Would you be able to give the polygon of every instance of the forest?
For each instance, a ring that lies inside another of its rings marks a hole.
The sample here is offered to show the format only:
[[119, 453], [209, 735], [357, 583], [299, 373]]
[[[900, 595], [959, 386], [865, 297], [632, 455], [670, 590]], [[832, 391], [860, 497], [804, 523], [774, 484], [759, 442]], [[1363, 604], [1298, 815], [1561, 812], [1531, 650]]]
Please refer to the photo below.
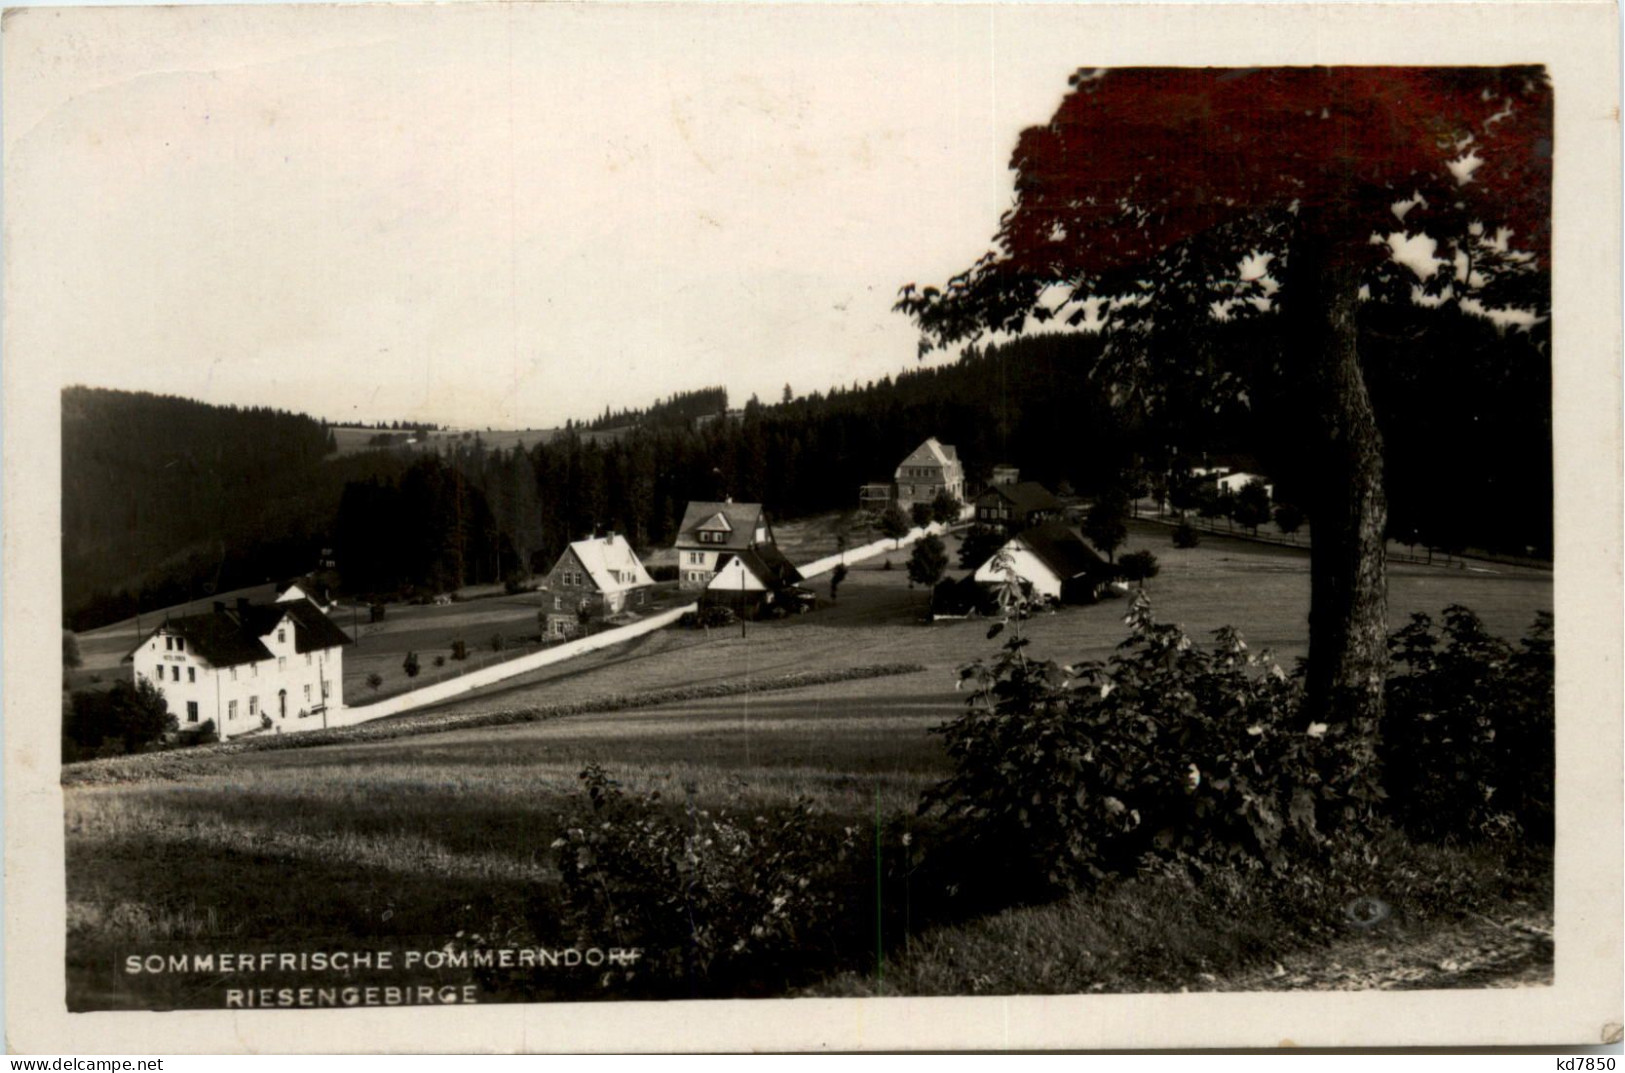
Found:
[[[751, 399], [733, 419], [695, 420], [727, 411], [727, 391], [712, 387], [571, 425], [563, 435], [529, 449], [491, 450], [477, 434], [428, 456], [379, 449], [335, 458], [320, 420], [271, 410], [222, 408], [175, 398], [75, 387], [63, 392], [63, 603], [68, 626], [83, 630], [150, 608], [312, 570], [323, 548], [333, 548], [344, 590], [379, 596], [502, 580], [547, 569], [566, 544], [596, 531], [618, 531], [643, 550], [669, 545], [687, 501], [728, 497], [764, 503], [776, 520], [854, 506], [861, 482], [890, 479], [896, 464], [928, 435], [957, 447], [973, 488], [995, 463], [1017, 463], [1025, 478], [1090, 497], [1109, 487], [1145, 487], [1156, 475], [1215, 453], [1252, 454], [1275, 481], [1278, 499], [1299, 503], [1310, 474], [1296, 472], [1295, 419], [1287, 402], [1264, 393], [1216, 406], [1203, 374], [1209, 364], [1276, 366], [1294, 359], [1267, 317], [1218, 323], [1193, 353], [1187, 382], [1152, 404], [1085, 374], [1107, 342], [1100, 334], [1054, 332], [968, 347], [953, 361], [766, 405]], [[1457, 311], [1372, 305], [1361, 315], [1373, 397], [1382, 424], [1393, 536], [1444, 549], [1475, 548], [1550, 556], [1552, 518], [1550, 362], [1541, 333], [1499, 331], [1486, 320]], [[630, 426], [615, 442], [593, 442], [576, 430]]]

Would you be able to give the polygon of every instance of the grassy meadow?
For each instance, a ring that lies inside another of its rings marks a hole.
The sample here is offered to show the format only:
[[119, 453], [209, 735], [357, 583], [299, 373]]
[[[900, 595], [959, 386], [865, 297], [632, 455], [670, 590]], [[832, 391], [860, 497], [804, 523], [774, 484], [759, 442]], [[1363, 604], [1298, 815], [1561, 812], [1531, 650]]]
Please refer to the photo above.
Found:
[[[670, 629], [449, 702], [438, 713], [494, 713], [674, 687], [766, 682], [790, 673], [889, 663], [921, 665], [912, 673], [401, 737], [299, 748], [195, 755], [182, 776], [65, 786], [70, 1004], [77, 1008], [215, 1004], [172, 979], [155, 991], [131, 991], [112, 972], [119, 955], [176, 943], [232, 948], [444, 942], [456, 934], [493, 935], [528, 920], [530, 942], [565, 943], [566, 934], [546, 934], [560, 888], [551, 846], [579, 807], [578, 773], [595, 761], [630, 790], [659, 789], [665, 801], [750, 816], [809, 798], [825, 823], [858, 826], [877, 855], [903, 831], [929, 841], [933, 825], [913, 816], [920, 792], [949, 771], [933, 728], [960, 711], [957, 668], [994, 650], [984, 621], [923, 622], [927, 595], [906, 581], [905, 551], [856, 564], [831, 604], [827, 577], [813, 582], [825, 602], [815, 614], [712, 631]], [[1381, 893], [1397, 907], [1391, 925], [1355, 931], [1334, 905], [1271, 883], [1193, 892], [1174, 877], [1141, 876], [1051, 905], [972, 911], [935, 890], [873, 890], [853, 902], [850, 942], [832, 951], [822, 980], [778, 980], [770, 994], [978, 993], [1248, 987], [1315, 977], [1314, 950], [1355, 944], [1337, 956], [1352, 965], [1359, 950], [1413, 943], [1460, 925], [1464, 912], [1498, 916], [1550, 896], [1544, 861], [1508, 866], [1471, 852], [1396, 848]], [[1163, 569], [1147, 586], [1157, 615], [1202, 636], [1228, 622], [1287, 662], [1306, 650], [1307, 552], [1212, 536], [1195, 549], [1173, 549], [1164, 527], [1137, 521], [1126, 549], [1153, 548]], [[1515, 639], [1552, 600], [1549, 572], [1475, 564], [1473, 569], [1396, 565], [1389, 578], [1392, 624], [1463, 602], [1493, 631]], [[1046, 614], [1025, 625], [1035, 656], [1104, 659], [1124, 636], [1122, 600]], [[605, 997], [591, 972], [559, 973], [538, 997]], [[392, 610], [379, 637], [416, 638], [412, 617]], [[424, 611], [509, 614], [499, 599]], [[510, 613], [535, 618], [521, 601]]]

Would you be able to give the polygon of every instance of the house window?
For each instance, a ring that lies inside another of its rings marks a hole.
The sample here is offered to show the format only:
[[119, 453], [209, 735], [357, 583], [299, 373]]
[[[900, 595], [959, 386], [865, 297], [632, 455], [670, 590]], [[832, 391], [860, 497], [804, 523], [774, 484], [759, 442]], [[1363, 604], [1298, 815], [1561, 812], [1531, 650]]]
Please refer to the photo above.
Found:
[[280, 644], [285, 643], [285, 630], [279, 628], [277, 631], [277, 642]]
[[251, 672], [252, 676], [257, 677], [258, 675], [258, 667], [257, 663], [251, 663]]
[[252, 717], [258, 714], [258, 696], [250, 696], [248, 703], [248, 715]]
[[237, 717], [238, 705], [238, 701], [234, 700], [230, 700], [228, 703], [228, 720], [233, 720]]
[[196, 679], [195, 675], [197, 670], [193, 667], [187, 667], [188, 683], [195, 683]]
[[329, 684], [325, 679], [321, 683], [321, 694], [324, 700], [326, 699], [329, 694]]
[[553, 607], [555, 611], [562, 610], [562, 596], [554, 595], [553, 600]]
[[310, 684], [306, 683], [303, 687], [304, 701], [309, 702], [312, 697], [312, 690]]
[[306, 665], [309, 666], [312, 664], [313, 657], [311, 653], [305, 653], [305, 659]]
[[230, 667], [230, 678], [232, 681], [236, 681], [238, 677], [238, 670], [236, 666]]
[[184, 637], [178, 637], [175, 639], [176, 651], [181, 652], [185, 652], [185, 642]]
[[173, 638], [166, 636], [164, 637], [166, 651], [171, 651], [173, 648]]
[[285, 670], [286, 664], [286, 657], [278, 657], [278, 670], [281, 671]]
[[199, 713], [198, 702], [194, 701], [187, 701], [187, 721], [190, 723], [197, 723], [199, 718]]
[[172, 680], [178, 682], [180, 679], [180, 668], [177, 666], [172, 666], [171, 669]]

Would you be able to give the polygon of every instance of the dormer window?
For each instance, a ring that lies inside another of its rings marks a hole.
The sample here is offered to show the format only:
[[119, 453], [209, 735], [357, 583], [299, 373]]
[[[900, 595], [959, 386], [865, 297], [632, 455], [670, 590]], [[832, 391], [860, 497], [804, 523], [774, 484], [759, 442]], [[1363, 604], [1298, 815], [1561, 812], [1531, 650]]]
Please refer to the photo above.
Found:
[[185, 652], [185, 644], [184, 637], [175, 637], [175, 649], [180, 652]]

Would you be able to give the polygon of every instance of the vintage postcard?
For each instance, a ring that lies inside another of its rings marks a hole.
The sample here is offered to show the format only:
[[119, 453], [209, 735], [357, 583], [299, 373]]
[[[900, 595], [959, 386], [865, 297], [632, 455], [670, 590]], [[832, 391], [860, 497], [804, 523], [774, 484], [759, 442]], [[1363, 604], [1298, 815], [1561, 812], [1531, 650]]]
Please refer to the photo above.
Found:
[[1618, 13], [1608, 4], [470, 4], [13, 8], [4, 13], [4, 649], [7, 1045], [20, 1052], [1194, 1048], [1614, 1043], [1621, 1036], [1621, 485]]

